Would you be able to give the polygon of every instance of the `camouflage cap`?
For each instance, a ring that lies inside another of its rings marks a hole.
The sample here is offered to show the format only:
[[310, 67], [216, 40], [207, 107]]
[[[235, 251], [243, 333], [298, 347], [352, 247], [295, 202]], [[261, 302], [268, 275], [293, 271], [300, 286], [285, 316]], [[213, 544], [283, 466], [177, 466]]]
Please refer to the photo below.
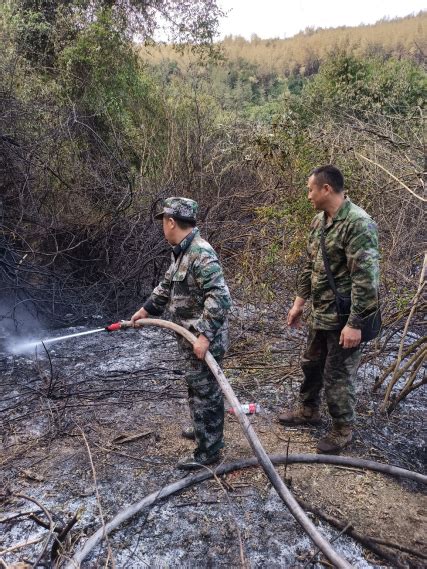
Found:
[[187, 221], [196, 221], [196, 218], [198, 210], [198, 205], [196, 201], [182, 197], [170, 197], [164, 200], [162, 211], [155, 216], [156, 219], [161, 219], [165, 213], [166, 214], [176, 219]]

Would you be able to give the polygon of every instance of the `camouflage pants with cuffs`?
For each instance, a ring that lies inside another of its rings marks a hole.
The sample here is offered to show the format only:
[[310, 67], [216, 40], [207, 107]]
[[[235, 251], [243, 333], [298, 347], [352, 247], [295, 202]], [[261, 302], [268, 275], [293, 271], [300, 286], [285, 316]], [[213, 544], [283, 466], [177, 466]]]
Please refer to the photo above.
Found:
[[[224, 400], [222, 392], [215, 377], [207, 366], [205, 362], [197, 359], [187, 341], [179, 336], [178, 341], [179, 350], [184, 359], [185, 375], [188, 391], [188, 399], [197, 447], [194, 453], [195, 460], [203, 460], [217, 453], [224, 445], [223, 437], [224, 419]], [[210, 351], [220, 366], [225, 352], [221, 346], [211, 345]]]
[[361, 357], [360, 347], [347, 349], [342, 348], [339, 343], [341, 330], [318, 330], [310, 328], [305, 351], [302, 358], [301, 365], [304, 375], [304, 380], [300, 388], [300, 400], [306, 407], [318, 407], [320, 403], [320, 393], [323, 386], [329, 411], [334, 423], [342, 425], [352, 424], [354, 420], [356, 399], [355, 392], [355, 380]]

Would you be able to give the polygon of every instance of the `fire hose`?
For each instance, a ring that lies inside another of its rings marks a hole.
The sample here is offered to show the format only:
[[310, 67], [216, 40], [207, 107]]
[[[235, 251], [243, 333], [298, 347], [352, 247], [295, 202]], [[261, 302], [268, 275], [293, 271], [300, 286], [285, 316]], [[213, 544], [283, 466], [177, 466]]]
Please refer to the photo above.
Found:
[[[262, 445], [250, 422], [242, 410], [239, 402], [233, 390], [220, 367], [210, 352], [208, 351], [205, 357], [205, 361], [215, 377], [227, 401], [235, 410], [235, 415], [257, 459], [276, 491], [291, 513], [318, 548], [335, 567], [348, 569], [352, 567], [343, 557], [338, 554], [329, 542], [318, 530], [300, 506], [277, 472]], [[197, 341], [196, 337], [188, 330], [172, 322], [159, 319], [139, 319], [136, 324], [140, 326], [151, 326], [169, 329], [182, 336], [192, 345]], [[107, 332], [133, 327], [130, 321], [122, 321], [106, 327]]]
[[[210, 479], [214, 476], [220, 476], [240, 469], [253, 467], [257, 466], [257, 459], [253, 457], [219, 465], [214, 471], [207, 468], [203, 471], [172, 483], [148, 495], [117, 513], [106, 525], [101, 527], [87, 539], [83, 546], [75, 553], [64, 569], [76, 569], [93, 549], [105, 536], [137, 514], [143, 509], [151, 506], [172, 495], [196, 484]], [[427, 484], [427, 476], [401, 468], [373, 461], [344, 456], [301, 454], [286, 454], [282, 455], [269, 455], [274, 464], [325, 464], [361, 468], [409, 479], [422, 484]], [[380, 552], [377, 549], [376, 553], [384, 557], [384, 551]], [[372, 550], [372, 542], [368, 545]], [[393, 565], [398, 566], [395, 559]]]

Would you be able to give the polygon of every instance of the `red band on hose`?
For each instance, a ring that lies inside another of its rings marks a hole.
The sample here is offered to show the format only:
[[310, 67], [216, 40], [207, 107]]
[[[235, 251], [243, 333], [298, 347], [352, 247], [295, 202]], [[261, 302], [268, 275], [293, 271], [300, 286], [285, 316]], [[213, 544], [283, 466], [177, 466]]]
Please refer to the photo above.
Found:
[[121, 322], [117, 322], [112, 324], [111, 324], [105, 328], [108, 332], [119, 330], [121, 329]]

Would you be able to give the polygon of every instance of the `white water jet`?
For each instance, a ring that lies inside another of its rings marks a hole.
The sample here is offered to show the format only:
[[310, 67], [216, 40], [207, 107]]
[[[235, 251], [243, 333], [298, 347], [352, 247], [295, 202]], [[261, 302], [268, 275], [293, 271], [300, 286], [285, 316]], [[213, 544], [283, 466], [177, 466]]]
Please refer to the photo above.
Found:
[[56, 342], [81, 336], [97, 333], [105, 330], [105, 328], [101, 328], [93, 330], [87, 331], [56, 337], [35, 341], [16, 344], [11, 346], [10, 351], [15, 354], [27, 352], [32, 350], [37, 347], [42, 346], [44, 344]]

